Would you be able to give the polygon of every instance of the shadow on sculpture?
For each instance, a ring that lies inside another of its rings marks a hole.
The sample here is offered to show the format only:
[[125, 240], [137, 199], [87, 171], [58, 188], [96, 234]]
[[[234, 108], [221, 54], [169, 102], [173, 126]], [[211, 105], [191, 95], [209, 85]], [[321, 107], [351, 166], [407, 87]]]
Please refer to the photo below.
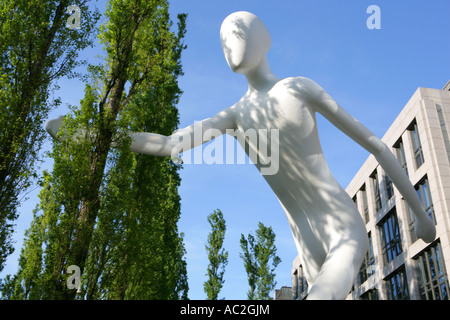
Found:
[[[279, 133], [277, 141], [269, 139], [265, 142], [272, 149], [272, 157], [278, 161], [275, 171], [264, 172], [264, 160], [257, 144], [248, 142], [248, 139], [238, 139], [246, 152], [254, 151], [262, 161], [253, 161], [277, 197], [287, 217], [310, 290], [307, 299], [345, 299], [351, 289], [368, 247], [368, 240], [364, 222], [350, 197], [334, 178], [325, 160], [320, 144], [315, 113], [320, 113], [327, 119], [373, 155], [390, 178], [415, 214], [417, 236], [430, 243], [435, 237], [435, 226], [423, 209], [420, 200], [408, 178], [387, 146], [371, 132], [343, 109], [315, 81], [302, 77], [278, 79], [271, 72], [266, 56], [271, 44], [270, 34], [262, 21], [250, 12], [236, 12], [225, 18], [220, 31], [221, 41], [225, 57], [231, 69], [246, 76], [249, 87], [245, 95], [234, 105], [205, 120], [177, 131], [169, 137], [151, 133], [130, 133], [132, 140], [131, 151], [161, 156], [174, 156], [206, 142], [213, 138], [194, 138], [194, 130], [201, 130], [202, 136], [209, 129], [219, 130], [222, 135], [232, 128], [238, 135], [250, 129], [276, 129]], [[61, 127], [62, 117], [47, 122], [46, 129], [54, 138]]]

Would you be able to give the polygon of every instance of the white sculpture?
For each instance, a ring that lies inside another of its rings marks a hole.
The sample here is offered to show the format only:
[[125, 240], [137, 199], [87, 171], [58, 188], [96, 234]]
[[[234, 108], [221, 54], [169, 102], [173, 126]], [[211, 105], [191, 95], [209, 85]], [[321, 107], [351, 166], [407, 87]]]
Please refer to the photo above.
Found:
[[[435, 239], [435, 226], [424, 210], [415, 190], [396, 159], [384, 143], [343, 109], [315, 81], [302, 77], [277, 79], [270, 70], [266, 56], [271, 44], [270, 34], [261, 20], [250, 12], [236, 12], [227, 17], [222, 24], [220, 35], [225, 57], [231, 69], [246, 76], [249, 87], [247, 92], [236, 104], [201, 122], [202, 130], [217, 129], [223, 134], [229, 129], [245, 131], [250, 128], [257, 129], [279, 129], [278, 163], [278, 172], [264, 177], [281, 203], [288, 220], [310, 289], [307, 299], [344, 299], [351, 289], [368, 247], [367, 234], [364, 223], [353, 201], [334, 178], [324, 158], [319, 139], [315, 114], [319, 113], [363, 147], [373, 154], [414, 212], [416, 221], [416, 235], [428, 243]], [[206, 139], [194, 139], [194, 124], [178, 131], [169, 137], [151, 133], [131, 133], [132, 141], [131, 150], [140, 153], [162, 156], [170, 156], [182, 150], [176, 150], [179, 138], [190, 142], [189, 148], [205, 143]], [[62, 118], [48, 121], [46, 128], [55, 138], [61, 124]], [[261, 164], [255, 163], [260, 172]], [[256, 145], [248, 145], [251, 150]]]

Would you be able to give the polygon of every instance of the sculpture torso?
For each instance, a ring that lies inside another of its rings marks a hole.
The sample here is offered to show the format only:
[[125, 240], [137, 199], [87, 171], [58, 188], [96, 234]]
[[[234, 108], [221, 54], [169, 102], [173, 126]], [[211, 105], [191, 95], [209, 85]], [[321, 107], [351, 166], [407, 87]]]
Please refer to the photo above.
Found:
[[[334, 178], [327, 164], [321, 149], [314, 109], [308, 89], [308, 79], [300, 77], [279, 80], [269, 91], [265, 92], [250, 90], [232, 108], [236, 126], [240, 131], [244, 132], [249, 129], [279, 129], [279, 168], [276, 174], [264, 176], [285, 210], [287, 216], [292, 229], [295, 234], [297, 229], [296, 243], [301, 249], [312, 248], [319, 254], [318, 261], [325, 255], [333, 237], [336, 233], [336, 229], [347, 229], [352, 226], [348, 224], [348, 219], [342, 219], [345, 216], [358, 216], [359, 214], [348, 196]], [[255, 150], [259, 149], [251, 141], [246, 141], [246, 147]], [[260, 171], [263, 166], [259, 160], [255, 165]], [[269, 135], [267, 142], [269, 151], [272, 142]], [[340, 219], [324, 219], [329, 214]], [[328, 237], [329, 241], [317, 241]], [[329, 224], [326, 220], [334, 222]], [[343, 220], [347, 222], [339, 224]]]

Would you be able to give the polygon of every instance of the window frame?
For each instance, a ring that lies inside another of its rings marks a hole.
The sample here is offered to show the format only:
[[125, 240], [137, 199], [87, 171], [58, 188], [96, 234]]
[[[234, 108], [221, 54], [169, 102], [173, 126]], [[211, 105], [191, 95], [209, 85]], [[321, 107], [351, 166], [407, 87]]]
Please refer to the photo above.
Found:
[[375, 258], [373, 248], [373, 244], [371, 232], [368, 233], [369, 244], [369, 248], [365, 256], [358, 275], [360, 283], [362, 283], [366, 281], [369, 277], [375, 274]]
[[395, 207], [393, 207], [378, 224], [380, 230], [382, 251], [383, 259], [386, 265], [392, 261], [403, 252], [401, 235], [400, 228], [396, 211]]
[[373, 192], [375, 201], [375, 208], [377, 212], [382, 209], [383, 206], [381, 198], [381, 193], [377, 170], [375, 170], [370, 176], [370, 177], [372, 181]]
[[424, 209], [435, 224], [436, 224], [436, 220], [433, 202], [431, 193], [429, 181], [427, 175], [425, 175], [414, 187], [417, 193], [422, 204]]
[[416, 168], [417, 169], [422, 166], [422, 165], [425, 161], [422, 145], [418, 128], [416, 121], [415, 119], [408, 128], [408, 130], [410, 133], [413, 149], [413, 154], [415, 162]]
[[443, 255], [441, 244], [438, 241], [429, 246], [418, 255], [415, 258], [419, 274], [420, 297], [424, 300], [449, 300], [449, 286], [448, 275], [446, 274], [445, 261]]
[[408, 164], [407, 164], [405, 151], [404, 147], [404, 143], [401, 137], [394, 145], [393, 147], [396, 151], [396, 157], [406, 174], [408, 177], [409, 175], [408, 168]]
[[390, 300], [410, 300], [408, 281], [404, 265], [403, 265], [388, 276], [385, 281], [389, 282], [388, 283], [388, 296]]

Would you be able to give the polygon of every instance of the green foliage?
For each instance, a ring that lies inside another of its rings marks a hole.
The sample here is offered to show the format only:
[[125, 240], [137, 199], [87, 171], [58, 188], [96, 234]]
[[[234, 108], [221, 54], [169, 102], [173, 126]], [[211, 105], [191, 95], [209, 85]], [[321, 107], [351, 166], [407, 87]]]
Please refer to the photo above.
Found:
[[[75, 70], [82, 62], [77, 59], [79, 51], [92, 44], [92, 37], [95, 24], [99, 17], [98, 12], [91, 10], [83, 0], [36, 0], [32, 1], [22, 0], [0, 0], [0, 127], [4, 128], [0, 131], [0, 272], [7, 256], [12, 252], [11, 237], [13, 230], [13, 223], [17, 218], [17, 209], [20, 194], [27, 190], [37, 175], [35, 166], [39, 163], [38, 154], [44, 138], [43, 122], [47, 117], [49, 111], [60, 103], [59, 98], [53, 98], [52, 94], [57, 88], [54, 81], [64, 76], [71, 77], [76, 75]], [[69, 15], [66, 10], [70, 4], [78, 5], [83, 12], [82, 30], [76, 31], [66, 29], [66, 22]]]
[[205, 245], [208, 254], [209, 264], [207, 270], [208, 279], [204, 284], [204, 289], [207, 295], [207, 300], [217, 300], [220, 291], [224, 283], [223, 275], [224, 277], [225, 268], [228, 262], [228, 252], [223, 249], [223, 244], [225, 236], [226, 228], [225, 220], [224, 220], [222, 212], [219, 210], [215, 211], [207, 217], [212, 229], [208, 236], [207, 246]]
[[244, 262], [245, 269], [248, 276], [248, 281], [250, 288], [247, 294], [249, 300], [269, 300], [271, 292], [275, 287], [277, 281], [274, 281], [276, 274], [274, 272], [281, 260], [276, 254], [277, 250], [275, 244], [275, 240], [276, 236], [271, 227], [266, 227], [260, 221], [256, 233], [256, 238], [251, 234], [249, 234], [247, 240], [244, 235], [241, 235], [240, 244], [242, 251], [240, 255]]
[[[177, 225], [180, 213], [180, 199], [178, 193], [180, 166], [172, 163], [171, 159], [132, 153], [128, 148], [131, 142], [127, 134], [131, 131], [146, 131], [169, 135], [177, 128], [179, 120], [176, 105], [181, 94], [177, 81], [182, 72], [180, 60], [182, 51], [185, 47], [182, 41], [185, 33], [185, 15], [178, 15], [178, 33], [171, 31], [172, 24], [169, 18], [167, 1], [111, 0], [105, 12], [106, 21], [100, 29], [99, 39], [104, 45], [106, 56], [103, 65], [89, 65], [90, 78], [79, 106], [71, 106], [71, 112], [65, 118], [59, 134], [66, 138], [55, 142], [51, 156], [54, 161], [53, 173], [47, 174], [40, 196], [40, 202], [35, 211], [35, 218], [26, 236], [18, 273], [4, 280], [3, 293], [5, 298], [19, 299], [186, 299], [188, 290], [183, 235], [178, 232]], [[67, 289], [66, 282], [69, 275], [65, 272], [70, 264], [79, 266], [82, 273], [82, 293]]]

